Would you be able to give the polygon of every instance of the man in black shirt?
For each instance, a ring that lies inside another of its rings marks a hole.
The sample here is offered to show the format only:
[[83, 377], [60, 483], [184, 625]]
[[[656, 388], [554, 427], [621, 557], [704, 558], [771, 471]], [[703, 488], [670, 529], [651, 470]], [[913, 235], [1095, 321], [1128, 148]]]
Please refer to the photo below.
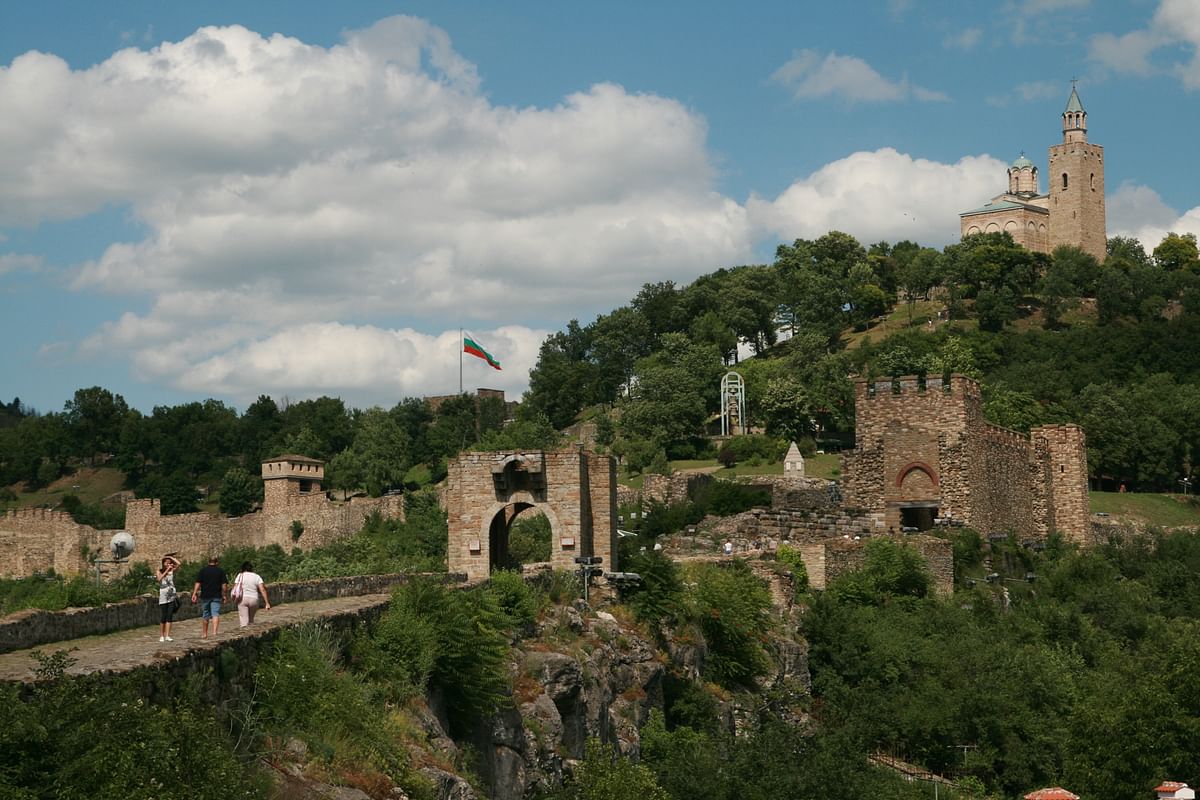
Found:
[[208, 638], [210, 619], [212, 624], [212, 635], [216, 636], [218, 632], [221, 606], [227, 596], [228, 585], [226, 572], [218, 566], [218, 557], [211, 556], [207, 565], [200, 570], [190, 598], [194, 604], [198, 597], [201, 604], [201, 621], [203, 638]]

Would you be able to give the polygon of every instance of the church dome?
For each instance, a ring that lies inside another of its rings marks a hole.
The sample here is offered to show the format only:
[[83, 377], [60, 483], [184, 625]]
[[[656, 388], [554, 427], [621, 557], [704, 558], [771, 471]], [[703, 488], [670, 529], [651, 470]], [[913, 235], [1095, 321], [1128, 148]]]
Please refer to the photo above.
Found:
[[1032, 167], [1034, 163], [1022, 152], [1017, 159], [1013, 162], [1011, 166], [1018, 169]]

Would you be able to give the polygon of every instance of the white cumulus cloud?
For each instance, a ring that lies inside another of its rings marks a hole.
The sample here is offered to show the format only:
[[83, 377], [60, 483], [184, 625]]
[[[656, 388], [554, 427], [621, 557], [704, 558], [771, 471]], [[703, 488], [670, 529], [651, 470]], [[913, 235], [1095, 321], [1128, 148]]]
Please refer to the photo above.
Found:
[[[1145, 76], [1165, 71], [1176, 76], [1187, 90], [1200, 89], [1200, 4], [1193, 0], [1162, 0], [1147, 26], [1120, 34], [1105, 33], [1094, 36], [1089, 43], [1089, 57], [1107, 67], [1119, 72]], [[1172, 57], [1181, 49], [1190, 56], [1182, 60]], [[1169, 52], [1156, 63], [1155, 56], [1165, 49]]]
[[852, 102], [895, 102], [913, 99], [924, 102], [948, 100], [944, 93], [911, 84], [906, 77], [899, 80], [893, 80], [883, 76], [861, 58], [833, 53], [823, 54], [811, 48], [799, 51], [772, 74], [771, 80], [788, 88], [796, 99], [803, 100], [840, 97]]
[[1109, 236], [1127, 236], [1137, 238], [1149, 253], [1159, 244], [1168, 233], [1192, 233], [1200, 236], [1200, 205], [1181, 214], [1165, 203], [1152, 188], [1126, 182], [1117, 191], [1106, 197]]
[[277, 34], [268, 37], [239, 26], [201, 28], [186, 38], [147, 49], [130, 47], [87, 69], [74, 69], [55, 55], [29, 51], [0, 70], [0, 228], [81, 216], [111, 205], [127, 206], [140, 232], [78, 267], [72, 288], [138, 298], [139, 307], [100, 327], [81, 347], [82, 354], [126, 352], [140, 375], [189, 391], [216, 393], [353, 389], [385, 401], [394, 390], [443, 392], [453, 387], [417, 330], [443, 332], [462, 324], [511, 333], [513, 368], [502, 376], [515, 391], [523, 381], [537, 320], [564, 320], [626, 302], [645, 281], [676, 279], [748, 259], [753, 249], [744, 207], [716, 192], [704, 119], [675, 100], [598, 83], [547, 107], [503, 107], [488, 100], [475, 66], [456, 52], [445, 32], [419, 19], [393, 16], [326, 48]]
[[746, 205], [754, 224], [784, 240], [817, 237], [832, 229], [845, 231], [865, 242], [912, 240], [935, 246], [959, 240], [958, 213], [979, 206], [1007, 188], [1006, 163], [989, 156], [967, 156], [952, 164], [916, 158], [889, 148], [858, 152], [827, 165], [794, 183], [773, 200], [753, 196]]

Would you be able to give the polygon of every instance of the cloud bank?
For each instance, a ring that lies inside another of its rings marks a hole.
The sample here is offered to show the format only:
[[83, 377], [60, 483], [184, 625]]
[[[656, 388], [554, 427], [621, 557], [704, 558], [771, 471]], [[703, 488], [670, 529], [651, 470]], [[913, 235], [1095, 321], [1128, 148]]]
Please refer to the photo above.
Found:
[[797, 100], [807, 100], [837, 97], [853, 102], [871, 103], [876, 102], [897, 102], [912, 99], [924, 102], [948, 100], [944, 93], [911, 84], [906, 77], [897, 81], [886, 78], [861, 58], [833, 53], [823, 54], [811, 48], [799, 51], [772, 74], [771, 80], [788, 88]]
[[[1165, 73], [1176, 76], [1188, 91], [1200, 90], [1200, 5], [1193, 0], [1162, 0], [1147, 27], [1120, 34], [1100, 34], [1093, 37], [1089, 45], [1089, 58], [1118, 72], [1143, 76]], [[1182, 50], [1190, 56], [1181, 60], [1175, 56]]]

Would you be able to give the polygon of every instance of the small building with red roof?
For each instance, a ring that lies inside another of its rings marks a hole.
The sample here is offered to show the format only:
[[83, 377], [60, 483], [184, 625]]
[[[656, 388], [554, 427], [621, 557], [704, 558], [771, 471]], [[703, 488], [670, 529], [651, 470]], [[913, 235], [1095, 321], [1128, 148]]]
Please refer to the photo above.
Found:
[[1174, 781], [1164, 781], [1162, 784], [1155, 788], [1157, 800], [1194, 800], [1196, 796], [1195, 790], [1188, 787], [1186, 783]]
[[1076, 795], [1071, 792], [1060, 787], [1052, 787], [1038, 790], [1025, 795], [1025, 800], [1080, 800], [1079, 796]]

